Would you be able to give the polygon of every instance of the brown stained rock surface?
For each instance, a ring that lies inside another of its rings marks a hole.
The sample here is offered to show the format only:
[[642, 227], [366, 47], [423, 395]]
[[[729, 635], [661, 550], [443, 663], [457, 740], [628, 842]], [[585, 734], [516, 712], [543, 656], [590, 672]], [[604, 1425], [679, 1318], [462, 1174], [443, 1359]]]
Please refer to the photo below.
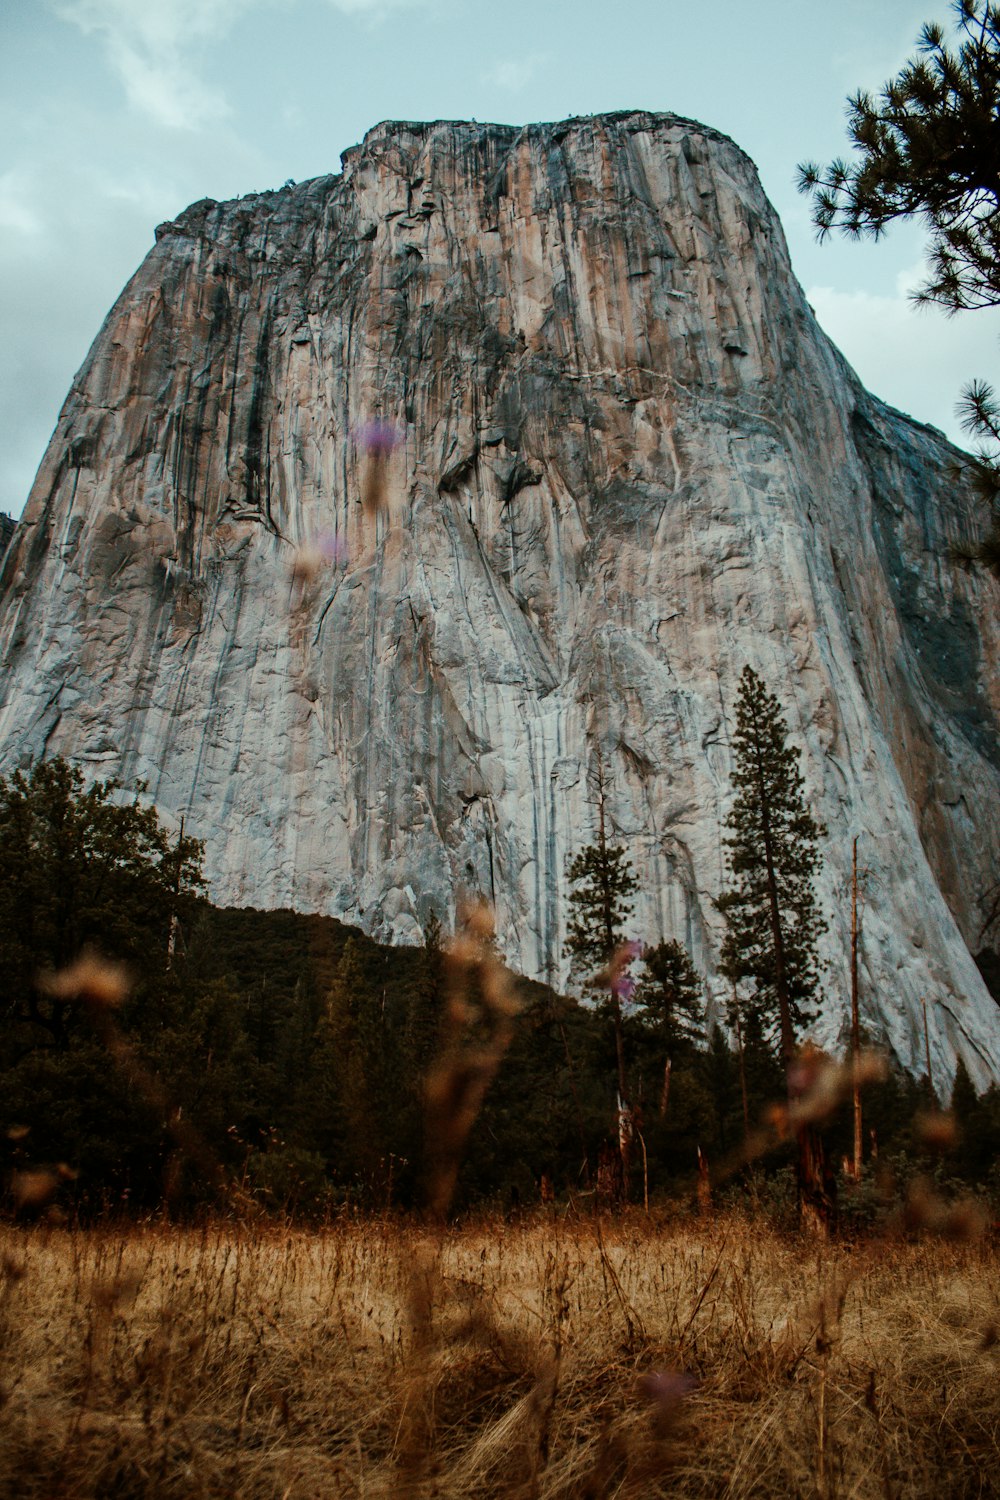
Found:
[[[215, 900], [331, 912], [393, 941], [417, 941], [431, 907], [447, 919], [462, 889], [494, 899], [506, 956], [532, 976], [562, 978], [567, 860], [593, 833], [587, 771], [601, 747], [613, 826], [641, 877], [636, 934], [680, 938], [710, 973], [719, 949], [720, 829], [730, 804], [730, 737], [739, 672], [749, 661], [780, 698], [826, 838], [821, 897], [831, 923], [824, 1042], [843, 1036], [850, 1002], [845, 966], [851, 838], [857, 832], [867, 876], [862, 983], [864, 1021], [914, 1067], [923, 1056], [921, 996], [927, 996], [933, 1058], [943, 1075], [958, 1048], [979, 1082], [1000, 1075], [1000, 1016], [968, 953], [982, 944], [980, 899], [997, 877], [1000, 771], [997, 583], [950, 562], [949, 545], [976, 534], [976, 510], [950, 472], [956, 455], [943, 437], [871, 398], [820, 330], [792, 274], [780, 226], [745, 155], [725, 137], [690, 121], [638, 112], [520, 128], [465, 123], [381, 124], [345, 156], [343, 174], [228, 203], [200, 202], [169, 224], [111, 311], [70, 393], [5, 563], [0, 608], [2, 766], [58, 751], [99, 774], [143, 779], [161, 812], [204, 837]], [[378, 462], [384, 505], [364, 504], [366, 423], [393, 423], [400, 442]]]

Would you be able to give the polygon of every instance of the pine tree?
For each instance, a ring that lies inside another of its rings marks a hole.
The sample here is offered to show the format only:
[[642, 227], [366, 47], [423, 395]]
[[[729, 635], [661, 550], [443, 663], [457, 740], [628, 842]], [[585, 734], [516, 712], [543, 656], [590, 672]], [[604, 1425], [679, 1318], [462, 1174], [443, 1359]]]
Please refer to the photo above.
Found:
[[637, 991], [637, 1003], [656, 1024], [669, 1053], [697, 1046], [704, 1038], [703, 984], [686, 949], [677, 940], [669, 940], [645, 950], [643, 956], [643, 973]]
[[703, 986], [688, 953], [675, 939], [645, 950], [643, 957], [644, 972], [638, 985], [637, 1000], [640, 1008], [654, 1025], [664, 1049], [664, 1068], [660, 1097], [659, 1114], [662, 1119], [666, 1115], [672, 1068], [678, 1052], [689, 1050], [703, 1040], [704, 1032]]
[[806, 808], [797, 751], [786, 744], [787, 729], [778, 701], [752, 669], [746, 666], [741, 678], [733, 746], [736, 763], [732, 779], [737, 792], [725, 841], [732, 887], [718, 902], [728, 924], [722, 952], [723, 969], [733, 980], [752, 983], [752, 993], [742, 1002], [748, 1032], [759, 1031], [776, 1043], [786, 1071], [794, 1058], [798, 1032], [814, 1013], [819, 980], [817, 941], [826, 926], [817, 908], [811, 881], [820, 861], [816, 846], [822, 830]]
[[608, 843], [603, 768], [598, 760], [596, 779], [598, 824], [596, 841], [579, 852], [569, 865], [568, 877], [573, 886], [569, 898], [572, 909], [565, 947], [571, 958], [571, 968], [585, 989], [605, 993], [614, 1028], [619, 1102], [619, 1139], [622, 1162], [627, 1170], [631, 1132], [631, 1115], [625, 1062], [624, 1033], [621, 1000], [630, 998], [635, 986], [627, 972], [627, 964], [619, 961], [626, 943], [625, 924], [633, 909], [631, 898], [639, 886], [623, 846]]
[[127, 802], [123, 785], [113, 779], [86, 787], [82, 773], [62, 759], [38, 761], [28, 772], [0, 779], [0, 1043], [3, 1060], [22, 1055], [35, 1046], [67, 1048], [79, 1009], [47, 999], [37, 980], [41, 972], [66, 968], [88, 947], [128, 965], [134, 982], [161, 977], [168, 963], [168, 946], [177, 921], [192, 919], [201, 887], [202, 845], [192, 838], [170, 839], [153, 809], [141, 805], [138, 786]]
[[572, 971], [585, 989], [607, 988], [606, 979], [601, 977], [615, 953], [626, 940], [625, 923], [633, 910], [630, 898], [639, 886], [623, 847], [608, 844], [602, 823], [596, 842], [581, 850], [570, 863], [568, 877], [573, 886], [569, 898], [572, 908], [565, 947], [571, 958]]
[[[799, 166], [799, 189], [812, 196], [813, 218], [822, 239], [836, 228], [852, 238], [879, 238], [895, 220], [922, 219], [928, 233], [929, 276], [913, 295], [916, 303], [941, 306], [949, 313], [1000, 305], [1000, 50], [1000, 6], [987, 0], [956, 0], [952, 7], [957, 29], [950, 47], [941, 24], [927, 23], [922, 29], [916, 53], [876, 97], [862, 90], [848, 100], [848, 134], [856, 156], [850, 163], [839, 158], [823, 168], [812, 162]], [[981, 542], [966, 553], [1000, 575], [1000, 402], [990, 384], [976, 380], [966, 386], [958, 409], [964, 426], [985, 444], [968, 468], [972, 485], [987, 507], [988, 530]]]
[[968, 1130], [974, 1118], [979, 1100], [978, 1095], [963, 1058], [958, 1056], [950, 1103], [950, 1108], [956, 1122], [963, 1134]]
[[620, 999], [629, 993], [629, 981], [613, 982], [608, 970], [615, 955], [626, 942], [625, 923], [632, 910], [631, 897], [639, 886], [623, 846], [608, 844], [602, 796], [597, 841], [579, 852], [569, 866], [568, 877], [573, 886], [569, 898], [573, 910], [569, 920], [566, 948], [571, 957], [572, 970], [586, 989], [608, 994], [615, 1030], [619, 1092], [624, 1102], [627, 1095]]
[[[730, 817], [727, 847], [731, 886], [719, 903], [728, 924], [722, 955], [722, 970], [735, 982], [753, 986], [742, 1002], [744, 1041], [761, 1035], [777, 1046], [790, 1097], [795, 1093], [797, 1033], [814, 1014], [819, 978], [817, 939], [826, 926], [817, 909], [811, 881], [819, 862], [817, 845], [821, 830], [805, 805], [797, 752], [786, 744], [787, 728], [777, 700], [748, 666], [741, 676], [734, 740], [736, 799]], [[807, 1208], [818, 1227], [825, 1226], [834, 1215], [834, 1182], [827, 1170], [822, 1141], [816, 1129], [806, 1125], [797, 1131], [797, 1176], [800, 1210]]]

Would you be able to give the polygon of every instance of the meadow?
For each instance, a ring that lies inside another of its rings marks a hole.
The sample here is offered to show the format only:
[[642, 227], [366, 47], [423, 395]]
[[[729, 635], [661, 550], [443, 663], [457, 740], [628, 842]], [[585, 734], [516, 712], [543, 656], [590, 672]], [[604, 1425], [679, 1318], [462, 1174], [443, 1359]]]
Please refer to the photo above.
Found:
[[732, 1210], [708, 1217], [627, 1210], [614, 1217], [585, 1215], [569, 1207], [512, 1220], [496, 1216], [433, 1231], [410, 1219], [343, 1219], [312, 1230], [217, 1221], [197, 1230], [158, 1223], [78, 1229], [48, 1225], [0, 1228], [0, 1496], [27, 1500], [67, 1497], [522, 1497], [973, 1497], [998, 1493], [1000, 1281], [997, 1248], [988, 1235], [959, 1240], [900, 1232], [855, 1243], [814, 1243]]

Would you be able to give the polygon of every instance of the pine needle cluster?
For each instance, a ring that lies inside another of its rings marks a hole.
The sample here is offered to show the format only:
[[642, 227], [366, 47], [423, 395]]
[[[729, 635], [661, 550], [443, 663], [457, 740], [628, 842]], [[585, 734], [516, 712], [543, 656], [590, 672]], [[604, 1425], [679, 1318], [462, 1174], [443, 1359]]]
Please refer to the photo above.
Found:
[[[933, 304], [950, 313], [1000, 306], [1000, 6], [985, 0], [957, 0], [953, 7], [957, 30], [951, 46], [940, 24], [926, 23], [917, 44], [917, 53], [876, 97], [862, 90], [848, 100], [848, 134], [857, 157], [850, 163], [838, 158], [824, 168], [811, 161], [798, 166], [798, 188], [812, 197], [813, 220], [822, 239], [836, 229], [850, 237], [878, 239], [893, 221], [921, 218], [929, 231], [927, 280], [913, 293], [917, 304]], [[982, 539], [957, 551], [959, 561], [979, 563], [1000, 578], [1000, 408], [990, 384], [975, 379], [965, 387], [957, 409], [964, 428], [981, 441], [980, 451], [964, 465], [964, 477], [986, 509], [987, 526]]]
[[957, 46], [948, 47], [942, 27], [932, 22], [923, 27], [916, 54], [876, 97], [861, 90], [849, 100], [848, 133], [859, 159], [851, 164], [839, 159], [823, 169], [811, 162], [799, 166], [799, 189], [813, 196], [813, 219], [822, 237], [837, 228], [852, 236], [878, 238], [894, 220], [921, 216], [931, 230], [930, 274], [917, 300], [937, 304], [949, 311], [996, 306], [1000, 297], [1000, 6], [973, 0], [959, 0], [954, 8], [958, 29]]

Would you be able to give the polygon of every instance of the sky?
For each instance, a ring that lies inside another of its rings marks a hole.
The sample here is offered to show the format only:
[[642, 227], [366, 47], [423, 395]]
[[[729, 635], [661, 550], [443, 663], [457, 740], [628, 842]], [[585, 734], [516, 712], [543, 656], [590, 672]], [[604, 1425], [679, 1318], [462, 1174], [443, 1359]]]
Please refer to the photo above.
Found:
[[440, 0], [4, 0], [0, 28], [0, 510], [19, 515], [72, 379], [119, 291], [153, 243], [153, 228], [201, 197], [224, 199], [339, 170], [339, 155], [381, 119], [476, 119], [518, 124], [630, 108], [675, 112], [725, 131], [751, 156], [784, 226], [795, 268], [820, 321], [874, 394], [964, 443], [953, 409], [966, 380], [995, 377], [1000, 357], [1000, 314], [943, 314], [911, 307], [907, 294], [920, 280], [924, 237], [918, 225], [898, 225], [878, 244], [815, 240], [807, 201], [794, 190], [796, 163], [846, 154], [845, 101], [859, 86], [877, 90], [909, 57], [923, 21], [948, 18], [948, 0], [714, 0], [711, 5], [678, 0]]

